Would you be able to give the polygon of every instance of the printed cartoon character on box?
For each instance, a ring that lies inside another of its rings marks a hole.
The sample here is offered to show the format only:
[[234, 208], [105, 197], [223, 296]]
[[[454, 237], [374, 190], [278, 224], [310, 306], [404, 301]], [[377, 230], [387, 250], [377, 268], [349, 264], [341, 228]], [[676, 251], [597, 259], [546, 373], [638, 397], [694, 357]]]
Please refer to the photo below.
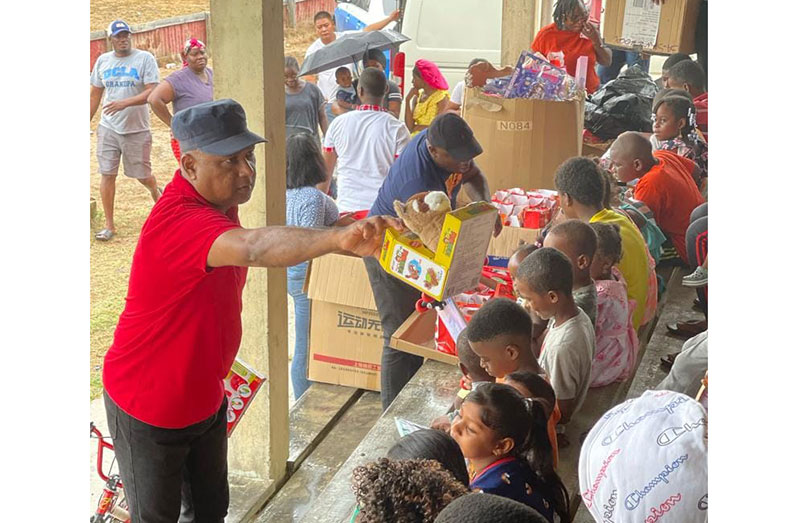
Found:
[[448, 230], [443, 239], [444, 244], [445, 248], [444, 247], [444, 252], [446, 256], [451, 256], [453, 248], [457, 238], [457, 233], [453, 230]]
[[408, 265], [408, 273], [404, 276], [414, 280], [418, 280], [421, 274], [421, 270], [422, 270], [420, 262], [417, 260], [411, 260]]
[[396, 271], [400, 273], [404, 271], [405, 264], [409, 254], [409, 251], [403, 248], [399, 248], [396, 252], [396, 255], [394, 259], [394, 264]]
[[430, 267], [426, 271], [424, 283], [425, 288], [429, 290], [434, 288], [438, 286], [440, 282], [439, 277], [434, 268]]

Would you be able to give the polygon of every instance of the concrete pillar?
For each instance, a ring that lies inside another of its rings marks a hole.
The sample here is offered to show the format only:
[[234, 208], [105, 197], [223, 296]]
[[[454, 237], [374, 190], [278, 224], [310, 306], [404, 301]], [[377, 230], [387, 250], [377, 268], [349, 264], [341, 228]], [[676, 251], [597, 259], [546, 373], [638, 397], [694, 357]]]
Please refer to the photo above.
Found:
[[[248, 228], [283, 225], [285, 217], [285, 115], [283, 76], [283, 0], [210, 0], [212, 42], [210, 49], [214, 64], [214, 98], [234, 98], [245, 108], [249, 129], [269, 140], [268, 144], [256, 146], [257, 179], [251, 200], [240, 208], [241, 223]], [[273, 489], [285, 476], [289, 437], [286, 273], [284, 269], [252, 268], [249, 272], [243, 296], [243, 335], [239, 356], [254, 368], [266, 374], [266, 384], [252, 404], [229, 441], [228, 459], [231, 487], [231, 508], [228, 521], [239, 521], [260, 508]]]
[[525, 49], [529, 49], [536, 32], [538, 6], [542, 0], [503, 0], [502, 13], [501, 48], [501, 59], [502, 65], [515, 65], [521, 52]]

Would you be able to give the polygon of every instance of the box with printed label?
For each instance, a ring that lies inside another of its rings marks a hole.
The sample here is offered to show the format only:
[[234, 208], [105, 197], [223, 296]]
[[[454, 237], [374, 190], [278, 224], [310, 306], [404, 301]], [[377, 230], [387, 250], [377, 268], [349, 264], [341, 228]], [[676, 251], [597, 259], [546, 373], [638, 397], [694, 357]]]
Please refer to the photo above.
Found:
[[385, 271], [439, 301], [474, 288], [478, 285], [483, 263], [494, 228], [497, 216], [497, 209], [488, 202], [476, 202], [450, 212], [446, 215], [436, 251], [434, 252], [424, 246], [415, 234], [408, 232], [399, 232], [393, 229], [386, 230], [379, 262]]
[[606, 45], [616, 48], [635, 50], [653, 54], [668, 55], [678, 53], [691, 54], [695, 52], [695, 39], [696, 27], [701, 0], [669, 0], [658, 5], [649, 0], [606, 0], [604, 11], [603, 37]]
[[363, 260], [357, 257], [339, 254], [330, 254], [316, 259], [311, 262], [307, 279], [307, 294], [312, 301], [308, 356], [308, 380], [360, 388], [376, 391], [380, 391], [380, 366], [383, 344], [381, 324]]
[[475, 159], [493, 189], [517, 187], [528, 189], [554, 189], [554, 175], [560, 164], [569, 158], [581, 155], [584, 120], [584, 101], [580, 99], [569, 101], [554, 101], [516, 98], [508, 99], [485, 95], [476, 88], [468, 88], [463, 106], [463, 117], [473, 131], [475, 137], [483, 148], [483, 153]]

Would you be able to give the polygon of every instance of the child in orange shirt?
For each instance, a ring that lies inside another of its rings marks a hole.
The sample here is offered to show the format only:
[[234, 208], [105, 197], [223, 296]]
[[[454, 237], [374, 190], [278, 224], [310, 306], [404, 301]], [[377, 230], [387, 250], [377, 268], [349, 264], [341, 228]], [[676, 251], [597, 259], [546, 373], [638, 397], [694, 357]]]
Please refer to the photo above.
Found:
[[603, 46], [598, 29], [588, 22], [588, 13], [582, 0], [558, 0], [553, 12], [554, 23], [543, 27], [537, 34], [531, 45], [532, 50], [540, 53], [550, 60], [559, 53], [563, 55], [565, 68], [569, 75], [575, 76], [577, 61], [581, 56], [588, 56], [588, 61], [586, 84], [587, 93], [593, 93], [599, 86], [600, 81], [595, 70], [596, 62], [604, 66], [609, 66], [612, 61], [611, 51]]
[[656, 222], [669, 239], [683, 261], [688, 264], [685, 241], [686, 231], [690, 223], [690, 216], [693, 209], [705, 202], [695, 181], [699, 176], [699, 170], [695, 163], [670, 151], [661, 150], [652, 152], [651, 142], [642, 134], [630, 131], [620, 135], [613, 144], [610, 150], [613, 173], [619, 181], [626, 183], [639, 179], [634, 188], [634, 198], [643, 202], [653, 211]]

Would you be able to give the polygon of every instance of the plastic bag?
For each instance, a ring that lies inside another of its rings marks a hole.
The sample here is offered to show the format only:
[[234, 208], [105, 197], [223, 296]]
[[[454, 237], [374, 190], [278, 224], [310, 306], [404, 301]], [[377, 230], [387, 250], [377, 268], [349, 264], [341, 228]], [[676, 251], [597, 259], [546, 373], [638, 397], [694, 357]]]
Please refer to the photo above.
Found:
[[657, 86], [648, 74], [636, 65], [625, 70], [616, 79], [609, 82], [593, 93], [585, 103], [585, 128], [602, 140], [610, 140], [627, 131], [652, 132], [651, 116], [653, 99], [657, 92]]

